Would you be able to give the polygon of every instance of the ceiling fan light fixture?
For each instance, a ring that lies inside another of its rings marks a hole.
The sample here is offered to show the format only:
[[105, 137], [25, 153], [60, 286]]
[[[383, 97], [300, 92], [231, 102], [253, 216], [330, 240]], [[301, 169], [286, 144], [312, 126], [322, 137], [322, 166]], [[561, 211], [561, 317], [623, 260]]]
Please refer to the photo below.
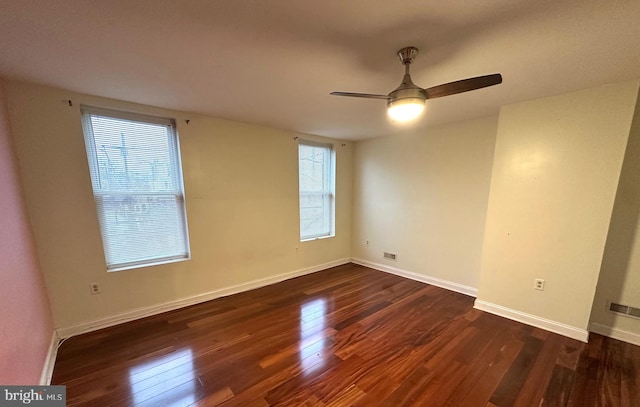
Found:
[[407, 122], [416, 118], [422, 114], [425, 109], [425, 102], [424, 98], [414, 97], [404, 98], [395, 100], [388, 102], [388, 106], [387, 113], [393, 121], [402, 122]]
[[387, 101], [387, 112], [392, 121], [399, 122], [408, 122], [417, 118], [424, 112], [426, 100], [470, 91], [496, 85], [502, 83], [502, 77], [499, 73], [469, 78], [426, 88], [422, 88], [414, 84], [410, 75], [410, 66], [419, 51], [416, 47], [406, 47], [397, 52], [405, 71], [402, 81], [399, 86], [387, 95], [379, 94], [344, 92], [331, 92], [330, 95], [374, 99], [382, 99]]

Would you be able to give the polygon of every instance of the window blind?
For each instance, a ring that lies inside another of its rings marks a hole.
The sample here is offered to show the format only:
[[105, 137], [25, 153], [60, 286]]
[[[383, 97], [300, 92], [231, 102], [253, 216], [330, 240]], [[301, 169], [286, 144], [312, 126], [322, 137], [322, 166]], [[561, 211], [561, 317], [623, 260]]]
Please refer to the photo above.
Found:
[[299, 146], [299, 199], [300, 221], [300, 240], [306, 240], [333, 235], [334, 215], [334, 175], [332, 159], [332, 146], [328, 144], [318, 143], [307, 141], [300, 141]]
[[101, 231], [107, 270], [112, 271], [190, 258], [183, 186], [178, 141], [173, 120], [120, 112], [82, 107], [82, 121], [94, 195]]

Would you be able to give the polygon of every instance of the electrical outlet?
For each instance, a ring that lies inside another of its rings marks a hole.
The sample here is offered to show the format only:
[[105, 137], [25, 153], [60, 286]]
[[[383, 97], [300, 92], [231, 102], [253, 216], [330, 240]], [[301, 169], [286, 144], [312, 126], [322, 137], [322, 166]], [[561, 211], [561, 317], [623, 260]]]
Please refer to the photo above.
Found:
[[296, 254], [299, 254], [299, 247], [295, 247]]
[[534, 289], [538, 290], [543, 291], [545, 286], [545, 280], [543, 279], [535, 279], [534, 284]]
[[100, 294], [101, 293], [99, 285], [96, 283], [90, 283], [90, 291], [92, 295], [96, 294]]
[[368, 248], [369, 244], [369, 240], [366, 240], [365, 244]]

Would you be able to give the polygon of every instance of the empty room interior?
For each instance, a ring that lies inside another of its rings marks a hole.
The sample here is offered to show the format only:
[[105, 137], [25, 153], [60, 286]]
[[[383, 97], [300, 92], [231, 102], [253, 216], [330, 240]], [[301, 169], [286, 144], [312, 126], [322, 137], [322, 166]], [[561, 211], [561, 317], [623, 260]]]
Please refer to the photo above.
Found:
[[345, 1], [61, 0], [53, 2], [0, 0], [0, 385], [64, 385], [69, 406], [640, 406], [640, 1], [625, 1]]

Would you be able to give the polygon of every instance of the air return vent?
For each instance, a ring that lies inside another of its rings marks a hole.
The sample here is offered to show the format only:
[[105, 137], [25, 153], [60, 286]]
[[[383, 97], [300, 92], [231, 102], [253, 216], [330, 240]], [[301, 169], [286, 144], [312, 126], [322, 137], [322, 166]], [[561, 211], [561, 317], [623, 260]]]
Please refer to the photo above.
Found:
[[615, 313], [620, 314], [627, 316], [636, 318], [640, 318], [640, 308], [637, 308], [626, 305], [610, 302], [609, 305], [608, 310]]
[[384, 258], [395, 261], [397, 257], [397, 255], [396, 253], [384, 252]]
[[638, 318], [640, 318], [640, 308], [629, 307], [628, 315]]
[[610, 303], [609, 310], [613, 312], [625, 314], [627, 314], [629, 307], [627, 306], [615, 303]]

